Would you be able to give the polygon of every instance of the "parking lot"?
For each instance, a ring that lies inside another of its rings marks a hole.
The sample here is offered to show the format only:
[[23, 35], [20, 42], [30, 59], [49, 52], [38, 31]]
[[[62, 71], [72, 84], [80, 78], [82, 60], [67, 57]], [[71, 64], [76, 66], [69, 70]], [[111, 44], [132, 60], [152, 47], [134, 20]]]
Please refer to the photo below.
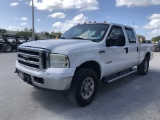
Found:
[[139, 76], [135, 73], [131, 75], [121, 79], [109, 85], [107, 85], [100, 83], [98, 92], [96, 97], [93, 103], [87, 107], [83, 108], [73, 105], [68, 101], [67, 96], [65, 92], [55, 91], [42, 89], [33, 87], [23, 82], [14, 72], [15, 69], [16, 53], [0, 53], [0, 120], [66, 120], [70, 119], [75, 120], [77, 119], [82, 120], [140, 120], [160, 120], [160, 53], [154, 53], [154, 59], [150, 63], [150, 68], [148, 74], [145, 76]]

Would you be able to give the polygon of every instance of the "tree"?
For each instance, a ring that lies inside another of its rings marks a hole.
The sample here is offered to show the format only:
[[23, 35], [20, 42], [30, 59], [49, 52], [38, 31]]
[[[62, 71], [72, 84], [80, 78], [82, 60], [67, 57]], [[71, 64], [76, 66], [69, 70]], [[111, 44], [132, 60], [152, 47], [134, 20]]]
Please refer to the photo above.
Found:
[[160, 36], [159, 36], [152, 38], [151, 42], [152, 41], [153, 43], [157, 43], [160, 39]]
[[62, 33], [60, 32], [53, 32], [55, 31], [51, 32], [51, 35], [55, 38], [56, 38], [62, 35]]
[[[26, 31], [21, 31], [15, 34], [18, 36], [23, 36], [27, 38], [28, 40], [30, 36], [31, 38], [32, 36], [32, 34], [31, 29]], [[35, 36], [35, 40], [38, 40], [39, 38], [36, 34]]]
[[4, 29], [0, 29], [0, 34], [3, 35], [8, 31]]
[[50, 32], [46, 32], [44, 33], [48, 40], [50, 34], [48, 33]]
[[28, 32], [28, 28], [26, 28], [28, 27], [24, 28], [23, 32], [24, 30], [24, 32]]
[[146, 38], [145, 37], [141, 35], [137, 35], [138, 39], [140, 43], [146, 43]]
[[19, 31], [21, 32], [16, 33], [16, 35], [21, 36], [31, 37], [32, 36], [32, 32], [23, 31]]

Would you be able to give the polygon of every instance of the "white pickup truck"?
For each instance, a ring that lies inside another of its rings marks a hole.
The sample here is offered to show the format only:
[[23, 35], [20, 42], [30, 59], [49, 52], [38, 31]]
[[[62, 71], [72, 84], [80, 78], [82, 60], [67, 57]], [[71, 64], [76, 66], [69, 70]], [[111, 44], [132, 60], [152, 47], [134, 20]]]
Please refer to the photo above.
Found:
[[151, 44], [139, 44], [134, 28], [129, 26], [112, 23], [91, 23], [87, 24], [80, 24], [75, 26], [71, 28], [66, 32], [57, 40], [49, 40], [35, 41], [23, 44], [18, 47], [18, 58], [16, 62], [16, 72], [21, 79], [31, 85], [38, 87], [56, 90], [67, 90], [68, 97], [71, 102], [83, 107], [89, 105], [93, 100], [96, 94], [98, 86], [99, 80], [106, 82], [111, 82], [116, 80], [120, 78], [135, 72], [134, 68], [137, 66], [136, 70], [139, 75], [145, 75], [148, 71], [149, 66], [149, 62], [153, 57], [153, 52]]

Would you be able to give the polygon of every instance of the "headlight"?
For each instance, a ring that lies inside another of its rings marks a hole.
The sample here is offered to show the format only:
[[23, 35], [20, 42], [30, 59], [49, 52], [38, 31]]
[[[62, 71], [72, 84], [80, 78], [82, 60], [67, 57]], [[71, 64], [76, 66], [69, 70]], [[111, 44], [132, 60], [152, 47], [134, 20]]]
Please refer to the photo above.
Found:
[[69, 59], [66, 55], [54, 54], [50, 54], [50, 67], [53, 68], [69, 68]]

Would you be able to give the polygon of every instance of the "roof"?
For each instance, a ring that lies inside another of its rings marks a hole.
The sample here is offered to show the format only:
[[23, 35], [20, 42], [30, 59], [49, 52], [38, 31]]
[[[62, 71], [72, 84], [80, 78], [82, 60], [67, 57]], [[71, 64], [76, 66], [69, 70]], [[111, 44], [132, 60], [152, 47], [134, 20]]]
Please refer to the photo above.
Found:
[[[122, 27], [132, 28], [133, 29], [135, 27], [131, 26], [130, 26], [122, 24], [109, 22], [103, 23], [96, 23], [92, 22], [94, 23], [88, 22], [90, 23], [83, 23], [86, 24], [105, 24], [109, 25], [107, 24], [111, 25], [124, 26]], [[84, 24], [80, 24], [78, 25], [82, 25]]]

